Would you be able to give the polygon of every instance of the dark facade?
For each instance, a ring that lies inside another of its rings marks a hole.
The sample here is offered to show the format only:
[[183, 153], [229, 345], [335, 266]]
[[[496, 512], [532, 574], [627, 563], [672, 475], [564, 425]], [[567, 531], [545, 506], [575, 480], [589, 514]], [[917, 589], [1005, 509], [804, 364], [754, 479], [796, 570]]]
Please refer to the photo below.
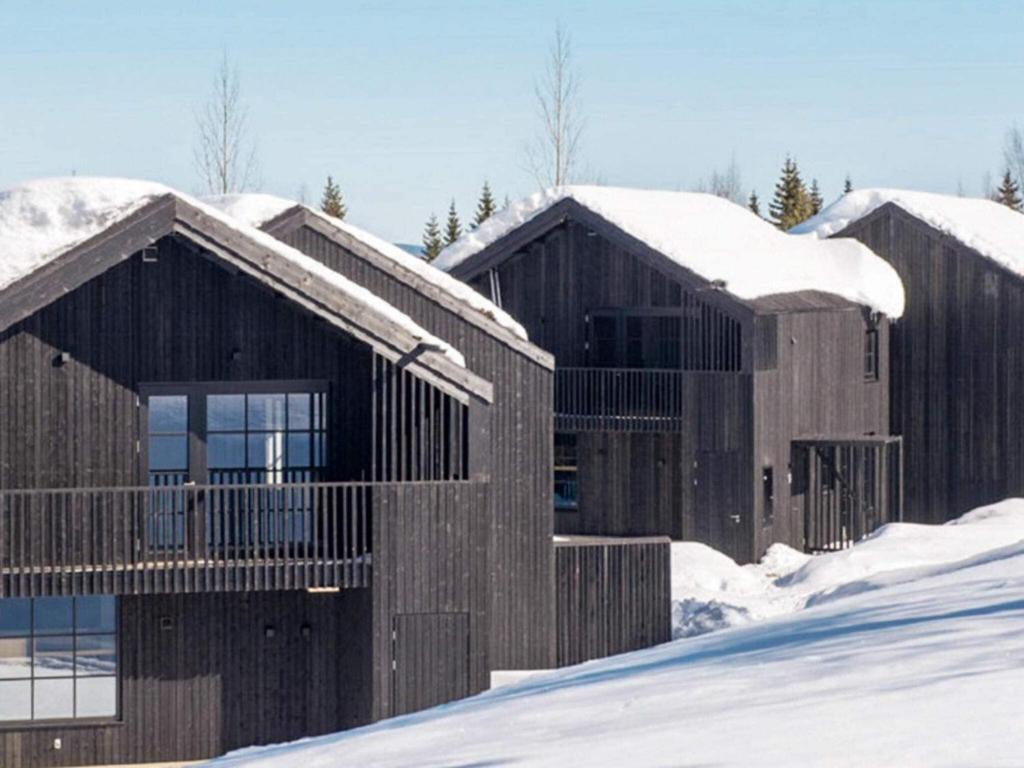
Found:
[[551, 492], [553, 359], [551, 355], [518, 336], [444, 289], [311, 210], [298, 205], [265, 224], [264, 230], [384, 298], [431, 332], [455, 345], [465, 356], [469, 368], [493, 384], [490, 440], [492, 509], [493, 521], [489, 551], [492, 603], [490, 661], [493, 669], [549, 668], [554, 665], [554, 554], [552, 548], [553, 518]]
[[859, 239], [892, 265], [906, 285], [906, 312], [892, 328], [891, 365], [891, 432], [903, 437], [906, 473], [905, 517], [909, 521], [937, 523], [952, 519], [977, 506], [1024, 493], [1024, 332], [1024, 279], [952, 237], [936, 229], [890, 202], [851, 224], [837, 235]]
[[[836, 530], [839, 539], [899, 514], [899, 478], [891, 474], [893, 442], [888, 436], [888, 320], [834, 295], [808, 291], [742, 302], [569, 198], [537, 215], [453, 268], [450, 272], [495, 299], [527, 328], [530, 338], [556, 356], [555, 401], [556, 531], [595, 535], [661, 535], [703, 541], [744, 562], [757, 558], [772, 541], [811, 548], [806, 530]], [[812, 478], [808, 450], [828, 468]], [[810, 521], [812, 515], [834, 515], [835, 521]], [[855, 439], [861, 447], [857, 452], [842, 449]]]
[[[338, 730], [482, 691], [489, 683], [491, 493], [489, 485], [491, 385], [397, 325], [353, 303], [343, 290], [169, 195], [0, 292], [0, 763], [7, 767], [201, 759], [234, 748]], [[107, 608], [104, 627], [97, 629], [90, 613], [96, 600]], [[79, 691], [104, 690], [103, 706], [90, 705]]]

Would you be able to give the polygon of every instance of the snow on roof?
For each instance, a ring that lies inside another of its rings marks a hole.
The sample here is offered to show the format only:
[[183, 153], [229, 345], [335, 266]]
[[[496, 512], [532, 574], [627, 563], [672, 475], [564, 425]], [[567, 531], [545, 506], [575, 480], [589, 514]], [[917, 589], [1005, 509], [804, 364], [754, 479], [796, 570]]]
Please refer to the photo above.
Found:
[[571, 199], [684, 267], [709, 280], [725, 280], [727, 291], [742, 299], [754, 299], [769, 295], [807, 290], [825, 291], [874, 308], [894, 318], [902, 315], [904, 300], [902, 283], [894, 269], [865, 246], [851, 239], [826, 241], [788, 236], [745, 208], [715, 196], [697, 193], [588, 186], [565, 186], [542, 191], [504, 209], [445, 249], [434, 263], [447, 271], [563, 200]]
[[[433, 284], [487, 317], [523, 340], [527, 340], [526, 330], [516, 320], [478, 292], [459, 280], [438, 269], [428, 262], [375, 235], [309, 206], [302, 205], [308, 212], [322, 219], [373, 250], [390, 259], [404, 269]], [[207, 198], [206, 202], [253, 226], [258, 227], [288, 209], [301, 204], [281, 198], [262, 194], [238, 194]]]
[[155, 182], [110, 178], [69, 177], [31, 181], [0, 193], [0, 291], [80, 244], [126, 218], [159, 196], [171, 194], [280, 257], [287, 259], [365, 306], [379, 316], [399, 326], [417, 340], [438, 347], [449, 360], [461, 366], [465, 364], [462, 354], [418, 325], [407, 315], [371, 292], [295, 249], [211, 205]]
[[1014, 272], [1024, 277], [1024, 216], [996, 202], [980, 198], [969, 198], [925, 192], [894, 189], [876, 188], [855, 190], [840, 198], [814, 217], [790, 230], [797, 234], [813, 234], [824, 239], [842, 230], [851, 223], [868, 215], [881, 206], [890, 202], [933, 227], [953, 237], [968, 247]]

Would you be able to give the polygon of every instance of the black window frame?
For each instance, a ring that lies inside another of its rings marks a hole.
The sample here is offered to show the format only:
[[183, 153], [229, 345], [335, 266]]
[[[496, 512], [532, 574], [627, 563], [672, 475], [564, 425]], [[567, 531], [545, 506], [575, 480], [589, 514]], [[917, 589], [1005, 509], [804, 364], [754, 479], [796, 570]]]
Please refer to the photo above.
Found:
[[864, 342], [864, 380], [868, 382], [878, 381], [880, 377], [880, 364], [879, 346], [880, 342], [879, 331], [877, 328], [868, 328], [865, 333]]
[[560, 480], [571, 482], [574, 491], [568, 502], [559, 504], [559, 497], [558, 493], [553, 493], [555, 512], [576, 512], [579, 508], [578, 457], [578, 434], [570, 432], [555, 432], [554, 437], [554, 463], [553, 482], [556, 490]]

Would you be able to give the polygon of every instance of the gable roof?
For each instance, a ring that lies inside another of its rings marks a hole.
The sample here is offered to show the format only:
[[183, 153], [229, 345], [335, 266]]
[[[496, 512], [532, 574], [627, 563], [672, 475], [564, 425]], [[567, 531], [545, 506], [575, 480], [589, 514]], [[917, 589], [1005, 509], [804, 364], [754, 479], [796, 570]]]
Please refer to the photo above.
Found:
[[463, 400], [470, 394], [490, 401], [492, 385], [466, 369], [461, 354], [450, 345], [431, 334], [387, 302], [302, 253], [206, 204], [159, 184], [134, 180], [74, 178], [34, 181], [0, 193], [0, 327], [1, 331], [168, 234], [183, 236], [371, 346], [384, 357], [407, 367], [413, 372]]
[[886, 204], [892, 204], [932, 227], [948, 235], [1014, 273], [1024, 276], [1024, 215], [994, 201], [978, 198], [968, 198], [925, 192], [895, 189], [876, 188], [855, 190], [843, 196], [812, 218], [794, 228], [791, 232], [811, 234], [821, 238], [826, 238], [840, 232], [852, 223], [865, 217]]
[[723, 281], [727, 292], [748, 305], [761, 297], [803, 291], [824, 291], [897, 317], [902, 314], [904, 299], [902, 282], [893, 268], [864, 245], [852, 239], [822, 241], [815, 238], [798, 238], [787, 235], [747, 209], [711, 194], [588, 186], [568, 186], [547, 189], [508, 207], [444, 250], [435, 262], [440, 268], [464, 275], [467, 264], [528, 223], [568, 202], [588, 211], [708, 282]]
[[[471, 287], [434, 266], [430, 263], [375, 235], [309, 206], [273, 196], [260, 194], [238, 194], [205, 198], [205, 202], [246, 223], [275, 235], [279, 235], [304, 224], [347, 247], [362, 246], [360, 256], [365, 258], [376, 256], [376, 264], [431, 294], [434, 299], [450, 305], [452, 299], [490, 321], [488, 329], [493, 333], [495, 326], [521, 342], [528, 341], [525, 329], [510, 315]], [[530, 345], [534, 353], [543, 351]]]

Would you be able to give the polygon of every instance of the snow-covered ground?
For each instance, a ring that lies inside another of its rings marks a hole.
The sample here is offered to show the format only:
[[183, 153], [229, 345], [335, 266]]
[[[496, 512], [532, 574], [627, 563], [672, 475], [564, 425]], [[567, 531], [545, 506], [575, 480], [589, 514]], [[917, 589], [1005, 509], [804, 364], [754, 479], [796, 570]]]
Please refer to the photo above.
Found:
[[538, 676], [463, 701], [345, 733], [274, 747], [244, 751], [217, 761], [222, 765], [329, 767], [338, 766], [489, 766], [510, 765], [709, 766], [1020, 766], [1024, 759], [1024, 500], [1008, 500], [944, 526], [891, 525], [846, 552], [811, 558], [776, 547], [763, 564], [742, 568], [698, 545], [676, 545], [675, 599], [720, 603], [723, 630]]

